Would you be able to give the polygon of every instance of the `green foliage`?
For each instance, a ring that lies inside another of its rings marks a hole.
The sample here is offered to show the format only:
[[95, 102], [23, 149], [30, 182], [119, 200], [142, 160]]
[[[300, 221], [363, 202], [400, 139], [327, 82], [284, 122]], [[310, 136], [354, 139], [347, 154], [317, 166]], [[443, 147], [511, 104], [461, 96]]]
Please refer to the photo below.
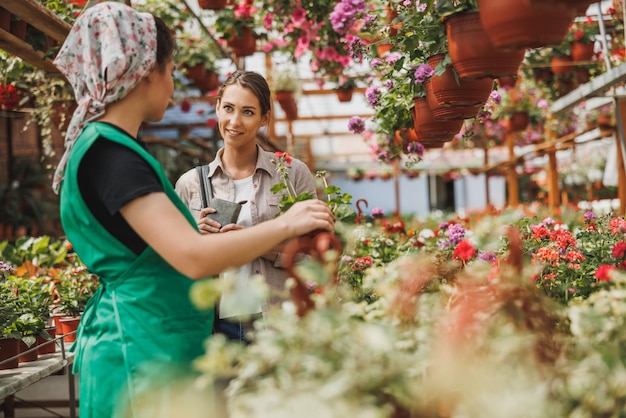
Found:
[[436, 10], [439, 15], [443, 18], [455, 14], [478, 9], [478, 0], [438, 0], [436, 4]]
[[73, 316], [77, 316], [85, 310], [88, 301], [99, 287], [99, 283], [96, 275], [89, 273], [84, 267], [76, 269], [67, 269], [63, 270], [58, 279], [55, 287], [58, 297], [55, 301], [55, 311], [65, 313]]
[[67, 255], [67, 249], [65, 245], [65, 241], [59, 240], [54, 240], [48, 236], [42, 236], [38, 237], [22, 237], [17, 239], [14, 245], [7, 242], [0, 246], [0, 257], [16, 266], [22, 265], [25, 261], [29, 261], [34, 265], [43, 268], [53, 267], [63, 263]]

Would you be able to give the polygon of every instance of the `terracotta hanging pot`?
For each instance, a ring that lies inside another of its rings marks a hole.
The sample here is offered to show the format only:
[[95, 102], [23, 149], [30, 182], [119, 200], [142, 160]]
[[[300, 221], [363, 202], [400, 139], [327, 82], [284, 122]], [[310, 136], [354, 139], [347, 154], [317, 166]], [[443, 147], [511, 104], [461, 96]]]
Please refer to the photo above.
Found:
[[563, 5], [569, 8], [574, 10], [577, 16], [585, 15], [587, 10], [594, 0], [526, 0], [528, 4], [535, 6], [553, 5], [556, 4]]
[[557, 75], [561, 75], [566, 74], [572, 71], [573, 65], [573, 61], [571, 56], [553, 56], [550, 61], [550, 67], [553, 73]]
[[219, 86], [219, 79], [218, 74], [213, 71], [206, 71], [204, 78], [194, 80], [194, 85], [200, 90], [203, 95], [210, 91], [217, 89]]
[[525, 53], [525, 49], [506, 51], [496, 48], [483, 28], [478, 11], [453, 14], [445, 20], [446, 31], [450, 57], [455, 70], [461, 78], [495, 78], [516, 75]]
[[191, 66], [183, 66], [184, 72], [185, 77], [189, 80], [193, 82], [200, 80], [204, 78], [206, 74], [206, 69], [204, 63], [198, 63]]
[[200, 8], [210, 10], [221, 10], [225, 8], [228, 2], [228, 0], [198, 0], [198, 4]]
[[352, 99], [353, 94], [353, 90], [351, 89], [339, 89], [335, 90], [339, 102], [350, 102]]
[[517, 132], [522, 131], [528, 127], [530, 120], [529, 114], [526, 112], [519, 111], [521, 112], [513, 112], [510, 116], [508, 120], [508, 127], [510, 132]]
[[[12, 338], [0, 338], [0, 370], [3, 370], [17, 368], [19, 365], [18, 359], [16, 356], [19, 354], [19, 346], [20, 340]], [[15, 357], [13, 360], [7, 362], [6, 360], [13, 357]]]
[[251, 28], [247, 27], [243, 27], [240, 35], [234, 34], [227, 40], [227, 44], [232, 50], [235, 55], [240, 56], [248, 56], [254, 54], [256, 51], [256, 38], [255, 38]]
[[298, 119], [298, 108], [297, 103], [294, 97], [293, 91], [275, 91], [275, 97], [285, 114], [286, 119], [290, 120], [290, 121]]
[[499, 77], [496, 81], [499, 87], [504, 89], [508, 89], [511, 88], [515, 86], [517, 82], [517, 78], [514, 76], [506, 76], [504, 77]]
[[563, 4], [542, 4], [541, 6], [528, 4], [528, 0], [478, 0], [480, 19], [484, 28], [494, 45], [499, 48], [518, 50], [526, 48], [538, 48], [562, 43], [575, 16], [575, 11]]
[[[455, 120], [471, 118], [475, 116], [488, 98], [493, 86], [493, 80], [489, 78], [473, 79], [456, 79], [453, 68], [450, 64], [442, 74], [433, 76], [425, 83], [426, 97], [432, 113], [435, 119], [442, 120]], [[444, 54], [439, 54], [428, 58], [428, 63], [434, 70], [444, 58]]]
[[450, 141], [460, 130], [463, 124], [463, 120], [446, 120], [444, 121], [435, 119], [432, 113], [425, 97], [415, 97], [414, 102], [413, 116], [414, 124], [414, 129], [420, 143], [441, 143]]
[[581, 61], [589, 61], [593, 58], [594, 54], [594, 43], [574, 42], [571, 45], [571, 55], [573, 60], [578, 62]]

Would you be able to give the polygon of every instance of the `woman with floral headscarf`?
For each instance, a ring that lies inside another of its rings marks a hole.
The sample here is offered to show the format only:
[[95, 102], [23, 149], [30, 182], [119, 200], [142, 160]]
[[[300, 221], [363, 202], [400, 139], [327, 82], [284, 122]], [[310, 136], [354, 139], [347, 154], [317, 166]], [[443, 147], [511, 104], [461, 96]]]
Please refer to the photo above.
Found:
[[[298, 203], [282, 216], [252, 227], [225, 234], [201, 235], [190, 212], [177, 195], [158, 162], [147, 152], [137, 136], [141, 123], [161, 120], [173, 93], [173, 40], [162, 20], [115, 2], [104, 2], [87, 9], [77, 20], [54, 62], [73, 86], [78, 107], [72, 118], [66, 139], [66, 149], [55, 174], [53, 188], [60, 192], [61, 218], [65, 232], [82, 261], [99, 277], [101, 285], [84, 312], [75, 346], [74, 371], [80, 374], [80, 418], [104, 417], [171, 416], [164, 412], [162, 398], [158, 396], [142, 397], [145, 389], [158, 384], [153, 376], [186, 369], [192, 359], [201, 354], [203, 341], [211, 332], [213, 312], [199, 312], [190, 303], [188, 294], [192, 282], [249, 262], [284, 241], [319, 228], [333, 230], [333, 215], [324, 201], [312, 200]], [[151, 407], [155, 414], [145, 411]]]

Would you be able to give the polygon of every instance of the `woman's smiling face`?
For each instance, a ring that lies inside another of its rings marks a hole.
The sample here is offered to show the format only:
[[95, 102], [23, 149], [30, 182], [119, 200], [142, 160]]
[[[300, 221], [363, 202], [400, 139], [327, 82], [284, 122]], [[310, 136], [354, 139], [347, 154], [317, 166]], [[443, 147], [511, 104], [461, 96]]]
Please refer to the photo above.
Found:
[[224, 141], [225, 145], [240, 146], [250, 143], [254, 143], [258, 129], [263, 126], [267, 125], [269, 118], [269, 114], [262, 114], [259, 100], [253, 92], [253, 91], [238, 84], [234, 84], [225, 88], [221, 99], [218, 103], [217, 114], [219, 125], [219, 130]]

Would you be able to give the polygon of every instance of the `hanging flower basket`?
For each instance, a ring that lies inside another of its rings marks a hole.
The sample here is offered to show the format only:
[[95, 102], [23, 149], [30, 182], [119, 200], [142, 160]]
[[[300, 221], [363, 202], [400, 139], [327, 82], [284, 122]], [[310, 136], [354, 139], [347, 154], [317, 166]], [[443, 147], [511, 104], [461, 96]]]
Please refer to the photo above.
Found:
[[571, 56], [553, 56], [550, 61], [550, 65], [551, 69], [554, 74], [559, 75], [567, 74], [572, 71], [573, 65], [573, 61]]
[[353, 90], [351, 89], [336, 89], [335, 91], [339, 102], [350, 102], [352, 99], [353, 94]]
[[576, 42], [571, 43], [571, 55], [573, 60], [578, 62], [581, 61], [589, 61], [593, 58], [594, 54], [594, 43]]
[[228, 3], [228, 0], [198, 0], [198, 4], [200, 8], [210, 10], [221, 10], [225, 8]]
[[414, 102], [413, 116], [414, 124], [414, 129], [420, 143], [442, 143], [450, 141], [460, 130], [463, 124], [463, 120], [439, 120], [435, 119], [428, 104], [426, 97], [415, 97]]
[[298, 119], [298, 110], [297, 103], [294, 96], [293, 91], [276, 91], [275, 94], [276, 99], [281, 107], [285, 113], [286, 119], [290, 120], [290, 121]]
[[[431, 111], [434, 118], [440, 120], [460, 120], [474, 117], [487, 100], [492, 89], [493, 85], [493, 80], [489, 78], [475, 79], [456, 79], [453, 68], [450, 64], [441, 75], [435, 75], [425, 82], [426, 97]], [[444, 54], [439, 54], [432, 57], [428, 58], [428, 63], [434, 70], [444, 58]]]
[[236, 56], [250, 56], [256, 52], [256, 39], [253, 32], [251, 28], [247, 27], [241, 28], [241, 34], [232, 34], [230, 38], [227, 39], [227, 44], [231, 49]]
[[460, 78], [495, 78], [516, 75], [525, 53], [525, 49], [506, 51], [496, 48], [483, 28], [478, 11], [472, 11], [464, 13], [458, 13], [446, 18], [445, 22], [450, 56], [453, 65]]
[[204, 77], [199, 79], [194, 79], [194, 85], [200, 90], [203, 95], [210, 91], [217, 89], [219, 86], [219, 78], [217, 73], [213, 71], [206, 71]]
[[528, 127], [530, 120], [529, 114], [527, 112], [523, 112], [519, 111], [520, 112], [513, 112], [510, 116], [508, 120], [508, 127], [510, 132], [517, 132], [522, 131]]
[[540, 5], [529, 4], [527, 0], [478, 0], [480, 20], [490, 39], [496, 47], [511, 50], [517, 50], [527, 48], [536, 48], [561, 44], [576, 14], [573, 9], [559, 3], [547, 3]]

